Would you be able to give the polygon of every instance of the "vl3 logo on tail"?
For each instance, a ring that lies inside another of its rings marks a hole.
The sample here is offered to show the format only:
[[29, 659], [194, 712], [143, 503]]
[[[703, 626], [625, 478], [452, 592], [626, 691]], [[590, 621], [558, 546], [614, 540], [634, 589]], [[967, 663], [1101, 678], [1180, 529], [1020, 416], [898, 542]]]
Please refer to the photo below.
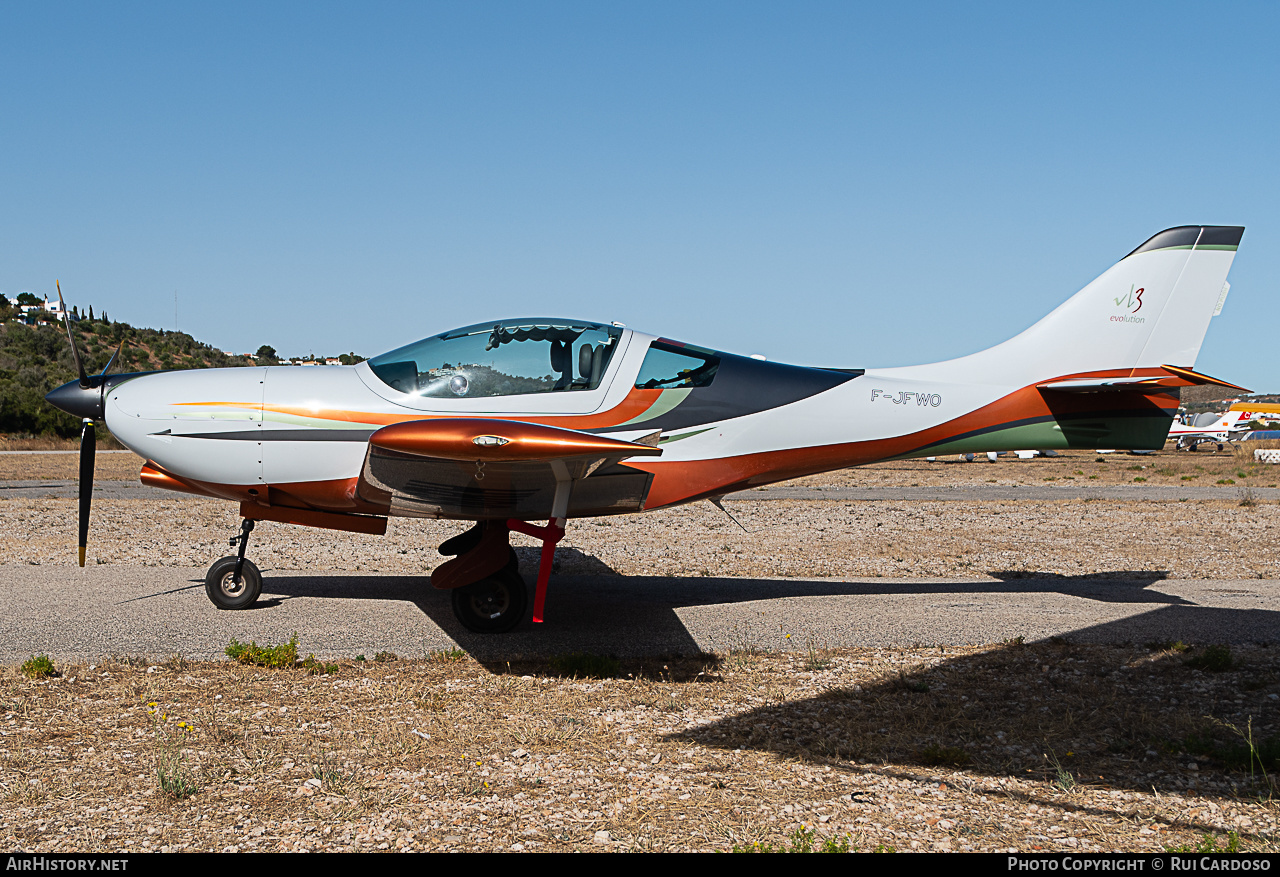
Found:
[[1112, 315], [1109, 321], [1121, 323], [1145, 323], [1145, 317], [1135, 316], [1143, 306], [1142, 298], [1145, 288], [1136, 288], [1136, 284], [1131, 284], [1131, 288], [1128, 294], [1113, 298], [1115, 306], [1127, 312], [1121, 315]]

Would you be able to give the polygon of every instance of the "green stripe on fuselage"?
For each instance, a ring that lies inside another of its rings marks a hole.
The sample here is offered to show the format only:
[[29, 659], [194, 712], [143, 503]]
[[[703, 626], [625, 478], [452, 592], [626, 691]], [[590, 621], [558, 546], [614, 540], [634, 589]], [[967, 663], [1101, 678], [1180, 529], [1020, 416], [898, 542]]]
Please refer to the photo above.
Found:
[[1055, 420], [997, 428], [977, 434], [929, 445], [899, 456], [895, 459], [978, 452], [1035, 449], [1085, 449], [1108, 448], [1142, 450], [1157, 450], [1163, 448], [1173, 417], [1143, 415], [1139, 416], [1107, 417]]
[[675, 388], [662, 390], [657, 400], [645, 411], [636, 417], [617, 425], [613, 428], [623, 427], [650, 421], [673, 409], [686, 399], [691, 390], [690, 388]]

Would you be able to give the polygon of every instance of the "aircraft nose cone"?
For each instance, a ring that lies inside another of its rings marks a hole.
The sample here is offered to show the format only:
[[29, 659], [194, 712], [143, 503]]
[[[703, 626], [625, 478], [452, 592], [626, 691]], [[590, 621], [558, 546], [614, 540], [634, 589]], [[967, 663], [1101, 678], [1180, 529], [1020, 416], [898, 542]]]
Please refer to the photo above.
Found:
[[81, 386], [78, 380], [73, 380], [46, 394], [46, 401], [63, 411], [77, 417], [98, 420], [103, 418], [104, 410], [101, 386], [85, 388]]

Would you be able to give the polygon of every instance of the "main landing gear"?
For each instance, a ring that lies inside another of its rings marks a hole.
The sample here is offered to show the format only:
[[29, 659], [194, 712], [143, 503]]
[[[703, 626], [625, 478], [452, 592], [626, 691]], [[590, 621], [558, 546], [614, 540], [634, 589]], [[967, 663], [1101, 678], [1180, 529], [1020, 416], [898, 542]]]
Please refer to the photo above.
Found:
[[554, 517], [545, 528], [516, 519], [478, 522], [474, 527], [448, 540], [438, 548], [442, 555], [457, 555], [432, 572], [431, 581], [435, 588], [452, 590], [452, 607], [456, 618], [466, 629], [478, 633], [505, 633], [515, 628], [523, 619], [528, 606], [527, 586], [519, 572], [517, 557], [509, 542], [510, 531], [514, 529], [543, 540], [543, 550], [535, 592], [533, 622], [541, 622], [547, 582], [550, 574], [555, 546], [564, 534], [563, 526]]
[[[519, 571], [518, 558], [509, 541], [512, 529], [543, 541], [531, 620], [540, 624], [556, 545], [564, 535], [564, 517], [552, 517], [544, 527], [516, 519], [483, 521], [442, 544], [439, 549], [442, 555], [455, 555], [432, 572], [431, 581], [434, 588], [452, 590], [452, 607], [457, 619], [466, 629], [478, 633], [504, 633], [513, 629], [523, 620], [528, 609], [528, 588]], [[220, 558], [209, 569], [205, 578], [206, 593], [216, 607], [227, 610], [246, 609], [256, 602], [261, 593], [262, 577], [256, 565], [245, 557], [250, 536], [256, 521], [245, 518], [238, 535], [230, 539], [231, 547], [239, 546], [237, 555]]]
[[220, 558], [211, 567], [205, 577], [206, 594], [219, 609], [235, 610], [248, 608], [257, 600], [261, 592], [262, 582], [261, 573], [254, 563], [245, 558], [249, 535], [256, 524], [252, 519], [246, 519], [242, 522], [240, 535], [230, 538], [230, 544], [233, 548], [239, 543], [238, 555]]

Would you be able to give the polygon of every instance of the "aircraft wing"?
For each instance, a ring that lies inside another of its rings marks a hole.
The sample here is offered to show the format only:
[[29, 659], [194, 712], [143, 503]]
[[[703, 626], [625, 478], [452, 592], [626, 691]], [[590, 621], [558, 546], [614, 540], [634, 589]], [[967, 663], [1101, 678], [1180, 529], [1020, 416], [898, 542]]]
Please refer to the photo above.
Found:
[[391, 515], [478, 520], [513, 518], [532, 520], [550, 518], [558, 483], [571, 482], [568, 515], [572, 517], [642, 510], [653, 475], [620, 464], [630, 457], [661, 455], [656, 433], [638, 442], [623, 441], [569, 429], [520, 421], [480, 418], [437, 418], [393, 424], [371, 435], [357, 491], [361, 499], [389, 507]]

